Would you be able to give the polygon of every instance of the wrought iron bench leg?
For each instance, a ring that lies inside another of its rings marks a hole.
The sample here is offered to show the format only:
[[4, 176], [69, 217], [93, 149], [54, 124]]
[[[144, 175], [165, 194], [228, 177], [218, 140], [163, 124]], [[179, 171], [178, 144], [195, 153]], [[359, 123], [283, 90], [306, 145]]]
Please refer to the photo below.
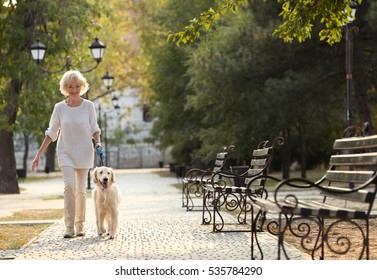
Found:
[[[212, 219], [212, 215], [210, 210], [209, 209], [209, 205], [211, 202], [213, 205], [213, 193], [205, 190], [204, 188], [203, 193], [203, 199], [202, 218], [202, 223], [203, 225], [207, 225], [211, 223]], [[209, 218], [206, 218], [206, 214], [207, 214]], [[212, 202], [211, 201], [212, 198]]]
[[182, 186], [182, 207], [187, 207], [187, 188], [186, 183], [183, 183]]
[[[224, 225], [224, 220], [220, 212], [220, 208], [222, 204], [221, 202], [221, 198], [224, 198], [224, 200], [226, 199], [222, 193], [220, 192], [215, 192], [217, 191], [213, 192], [213, 215], [212, 219], [213, 227], [213, 232], [219, 232], [223, 229]], [[216, 223], [216, 216], [218, 216], [220, 220], [220, 223]]]
[[[252, 261], [257, 259], [256, 253], [254, 249], [255, 245], [257, 247], [260, 255], [260, 260], [263, 260], [264, 258], [263, 252], [258, 240], [258, 232], [261, 232], [262, 230], [265, 219], [265, 213], [258, 209], [258, 213], [254, 216], [254, 208], [252, 207], [250, 213], [251, 211], [251, 257]], [[261, 223], [259, 226], [259, 228], [257, 224], [259, 220]]]

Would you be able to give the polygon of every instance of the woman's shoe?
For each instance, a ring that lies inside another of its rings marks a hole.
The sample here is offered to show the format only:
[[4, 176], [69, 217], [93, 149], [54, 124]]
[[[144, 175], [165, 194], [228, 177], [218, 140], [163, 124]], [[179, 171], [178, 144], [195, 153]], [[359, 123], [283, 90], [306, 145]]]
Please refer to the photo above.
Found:
[[76, 236], [79, 237], [85, 236], [85, 231], [84, 230], [80, 230], [76, 232]]
[[74, 235], [73, 230], [74, 229], [68, 228], [67, 228], [64, 235], [64, 238], [73, 238]]

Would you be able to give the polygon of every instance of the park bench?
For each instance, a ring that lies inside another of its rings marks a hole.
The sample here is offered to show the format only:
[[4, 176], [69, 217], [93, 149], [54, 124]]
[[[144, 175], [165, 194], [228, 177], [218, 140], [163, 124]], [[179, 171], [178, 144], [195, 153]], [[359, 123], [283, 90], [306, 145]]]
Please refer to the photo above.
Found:
[[[277, 237], [277, 259], [285, 258], [289, 259], [286, 248], [286, 238], [297, 238], [303, 250], [311, 254], [312, 259], [324, 259], [330, 257], [369, 259], [369, 249], [370, 219], [376, 217], [372, 210], [377, 188], [377, 135], [372, 136], [356, 136], [338, 139], [333, 144], [334, 152], [329, 161], [329, 167], [322, 178], [315, 182], [302, 178], [292, 178], [283, 180], [277, 183], [271, 197], [250, 195], [253, 205], [259, 209], [257, 215], [253, 215], [251, 249], [253, 258], [263, 258], [263, 249], [258, 239], [259, 232], [255, 229], [260, 227]], [[268, 214], [268, 218], [263, 225], [258, 225], [259, 217]]]
[[203, 169], [201, 168], [191, 168], [187, 171], [182, 179], [182, 207], [185, 207], [187, 211], [200, 210], [202, 209], [203, 195], [203, 191], [202, 186], [203, 180], [207, 180], [213, 172], [218, 172], [226, 168], [226, 162], [229, 153], [233, 151], [234, 146], [232, 145], [228, 147], [223, 147], [219, 153], [217, 153], [215, 161], [212, 168]]
[[[259, 196], [263, 196], [266, 178], [262, 178], [257, 180], [253, 180], [254, 177], [261, 175], [267, 176], [270, 168], [274, 148], [284, 142], [282, 137], [277, 137], [271, 146], [268, 141], [261, 141], [258, 145], [256, 149], [252, 152], [250, 164], [243, 174], [221, 170], [213, 173], [211, 178], [203, 185], [204, 192], [203, 223], [208, 224], [212, 223], [212, 228], [213, 232], [234, 232], [251, 231], [251, 218], [249, 224], [247, 221], [247, 216], [251, 211], [252, 206], [251, 202], [248, 198], [251, 194]], [[205, 202], [209, 197], [213, 197], [212, 209], [207, 208], [208, 204]], [[212, 180], [212, 178], [217, 178], [220, 177], [220, 180]], [[227, 214], [232, 213], [232, 215]]]

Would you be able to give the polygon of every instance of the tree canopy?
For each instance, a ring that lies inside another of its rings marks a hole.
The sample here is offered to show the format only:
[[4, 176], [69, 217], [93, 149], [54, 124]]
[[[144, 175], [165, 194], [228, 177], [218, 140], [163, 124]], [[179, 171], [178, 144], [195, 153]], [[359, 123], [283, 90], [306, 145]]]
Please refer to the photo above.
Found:
[[[345, 124], [346, 88], [344, 72], [345, 49], [343, 40], [336, 44], [324, 39], [321, 32], [325, 23], [318, 20], [320, 15], [313, 16], [310, 37], [300, 39], [296, 36], [287, 44], [277, 36], [271, 36], [284, 21], [280, 15], [283, 1], [226, 1], [228, 10], [236, 13], [219, 13], [216, 17], [216, 25], [201, 26], [200, 39], [194, 44], [188, 44], [193, 37], [181, 37], [187, 40], [175, 42], [185, 44], [178, 48], [168, 42], [163, 43], [160, 32], [155, 36], [151, 35], [158, 43], [159, 49], [143, 44], [144, 49], [152, 50], [149, 54], [150, 68], [147, 73], [154, 98], [152, 105], [155, 118], [154, 135], [162, 147], [172, 146], [176, 161], [188, 163], [197, 156], [210, 160], [223, 145], [236, 144], [236, 161], [241, 163], [246, 160], [251, 149], [259, 140], [272, 139], [278, 135], [283, 135], [287, 142], [281, 157], [287, 171], [292, 162], [298, 161], [303, 169], [319, 165], [327, 159], [333, 139], [341, 134]], [[354, 25], [360, 26], [360, 32], [355, 35], [355, 100], [359, 117], [354, 121], [359, 124], [368, 121], [372, 123], [375, 117], [361, 112], [366, 108], [374, 106], [373, 99], [374, 86], [373, 75], [365, 74], [372, 69], [375, 54], [368, 42], [375, 37], [373, 26], [376, 4], [365, 1], [359, 6]], [[167, 0], [162, 2], [156, 12], [159, 20], [154, 22], [157, 30], [187, 29], [186, 23], [180, 12], [186, 8], [178, 3], [174, 6]], [[340, 19], [348, 14], [348, 2], [336, 1]], [[314, 4], [321, 5], [316, 13], [324, 9], [327, 1], [289, 1], [289, 3]], [[205, 4], [213, 7], [214, 2], [209, 1]], [[149, 20], [154, 21], [156, 17], [148, 15]], [[297, 21], [301, 14], [296, 13]], [[171, 33], [170, 40], [174, 39]]]
[[[282, 23], [273, 31], [274, 35], [282, 39], [286, 42], [291, 42], [295, 40], [302, 42], [312, 37], [313, 28], [316, 22], [321, 24], [318, 34], [321, 40], [325, 40], [328, 44], [332, 45], [340, 41], [342, 37], [342, 25], [349, 22], [350, 18], [353, 18], [352, 11], [349, 0], [334, 1], [322, 0], [301, 0], [297, 1], [287, 0], [274, 0], [282, 6], [279, 15], [282, 19]], [[249, 3], [258, 1], [240, 0], [226, 0], [221, 2], [216, 8], [210, 7], [209, 9], [200, 13], [199, 16], [194, 18], [189, 21], [190, 24], [185, 26], [183, 31], [170, 32], [168, 36], [168, 40], [172, 40], [178, 44], [193, 42], [199, 39], [202, 31], [210, 29], [216, 21], [217, 21], [230, 11], [237, 12], [239, 8]], [[352, 1], [361, 4], [362, 0]], [[273, 0], [262, 0], [264, 2]]]

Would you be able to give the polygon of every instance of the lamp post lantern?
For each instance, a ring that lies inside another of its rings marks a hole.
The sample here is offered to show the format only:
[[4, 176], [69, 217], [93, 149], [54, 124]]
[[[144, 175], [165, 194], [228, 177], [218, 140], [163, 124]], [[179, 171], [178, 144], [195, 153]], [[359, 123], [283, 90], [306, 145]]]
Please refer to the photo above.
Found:
[[38, 65], [43, 61], [47, 48], [43, 43], [42, 44], [38, 38], [30, 47], [30, 49], [32, 56], [33, 59]]
[[98, 62], [96, 63], [100, 63], [103, 57], [106, 46], [101, 42], [100, 42], [98, 38], [95, 38], [95, 42], [91, 44], [92, 45], [88, 47], [91, 49], [91, 50], [93, 58]]
[[[66, 69], [71, 70], [73, 66], [70, 60], [70, 56], [66, 57], [65, 63], [61, 69], [54, 71], [50, 71], [42, 67], [41, 65], [47, 51], [47, 47], [38, 39], [29, 47], [33, 59], [38, 65], [41, 71], [52, 74], [61, 72]], [[97, 68], [103, 57], [106, 46], [95, 37], [95, 42], [90, 45], [89, 47], [91, 51], [93, 58], [96, 62], [95, 66], [89, 69], [85, 70], [79, 70], [83, 73], [87, 73], [92, 71]]]
[[102, 79], [104, 84], [108, 91], [109, 91], [109, 90], [113, 83], [114, 77], [111, 75], [110, 75], [108, 71], [107, 71], [105, 75], [100, 79]]

